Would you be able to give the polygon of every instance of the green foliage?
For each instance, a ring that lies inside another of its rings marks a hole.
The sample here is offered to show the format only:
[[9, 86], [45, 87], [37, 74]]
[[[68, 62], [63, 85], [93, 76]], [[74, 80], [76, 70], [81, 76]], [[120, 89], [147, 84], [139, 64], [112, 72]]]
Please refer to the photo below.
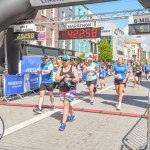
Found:
[[99, 56], [99, 60], [101, 60], [105, 62], [108, 61], [106, 62], [111, 62], [113, 58], [113, 55], [111, 46], [106, 38], [103, 38], [99, 44], [98, 47]]

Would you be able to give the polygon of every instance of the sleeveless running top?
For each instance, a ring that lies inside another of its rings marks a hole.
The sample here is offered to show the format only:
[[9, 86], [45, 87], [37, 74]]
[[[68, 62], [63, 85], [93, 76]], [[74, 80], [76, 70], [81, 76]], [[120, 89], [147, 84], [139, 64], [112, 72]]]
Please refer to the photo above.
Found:
[[[76, 88], [76, 83], [68, 81], [69, 82], [64, 81], [66, 80], [64, 79], [60, 81], [60, 91], [63, 92], [67, 92], [71, 90], [75, 90]], [[73, 67], [71, 66], [70, 70], [67, 72], [63, 72], [63, 66], [60, 72], [60, 76], [67, 74], [70, 75], [70, 78], [75, 78], [75, 77], [72, 71]]]

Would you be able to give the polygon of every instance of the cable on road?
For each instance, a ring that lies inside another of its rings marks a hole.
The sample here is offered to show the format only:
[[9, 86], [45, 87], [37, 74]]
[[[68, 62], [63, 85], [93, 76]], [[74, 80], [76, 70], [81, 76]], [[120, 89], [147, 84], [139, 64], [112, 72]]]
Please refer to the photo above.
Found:
[[[117, 111], [101, 110], [94, 109], [80, 108], [73, 107], [73, 110], [76, 111], [86, 112], [93, 113], [97, 113], [111, 115], [116, 115], [121, 116], [132, 117], [143, 118], [147, 119], [148, 117], [148, 116], [144, 114], [144, 115], [141, 114], [129, 113]], [[13, 103], [4, 102], [0, 102], [0, 105], [7, 106], [26, 107], [37, 107], [38, 105], [33, 104]], [[61, 106], [55, 106], [56, 109], [62, 109], [65, 107]], [[50, 108], [50, 105], [43, 105], [42, 108]]]

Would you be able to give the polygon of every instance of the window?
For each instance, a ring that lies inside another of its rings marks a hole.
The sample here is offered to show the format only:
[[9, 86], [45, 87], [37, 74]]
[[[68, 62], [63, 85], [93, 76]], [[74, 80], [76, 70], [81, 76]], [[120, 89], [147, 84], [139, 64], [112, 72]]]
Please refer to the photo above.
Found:
[[71, 6], [68, 7], [70, 8], [68, 9], [73, 10], [73, 7]]
[[61, 43], [61, 48], [64, 49], [65, 49], [65, 41], [64, 39]]
[[72, 19], [72, 15], [70, 13], [69, 17], [71, 21]]
[[62, 11], [62, 20], [65, 21], [65, 13], [66, 12]]
[[69, 43], [69, 49], [72, 50], [72, 40], [70, 40]]
[[51, 8], [50, 11], [50, 18], [53, 19], [54, 17], [54, 8]]
[[41, 26], [41, 31], [45, 31], [46, 33], [46, 27], [45, 26]]
[[50, 29], [50, 46], [53, 47], [54, 47], [54, 30], [52, 29]]
[[41, 11], [41, 15], [46, 17], [46, 9], [42, 9]]

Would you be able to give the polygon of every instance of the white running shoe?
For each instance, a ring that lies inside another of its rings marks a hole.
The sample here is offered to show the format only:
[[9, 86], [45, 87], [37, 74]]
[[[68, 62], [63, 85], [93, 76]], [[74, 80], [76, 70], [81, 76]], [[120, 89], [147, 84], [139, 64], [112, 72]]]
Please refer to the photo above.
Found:
[[91, 98], [90, 100], [90, 104], [93, 105], [94, 103], [94, 98]]
[[117, 110], [121, 110], [121, 106], [118, 105], [116, 108]]

